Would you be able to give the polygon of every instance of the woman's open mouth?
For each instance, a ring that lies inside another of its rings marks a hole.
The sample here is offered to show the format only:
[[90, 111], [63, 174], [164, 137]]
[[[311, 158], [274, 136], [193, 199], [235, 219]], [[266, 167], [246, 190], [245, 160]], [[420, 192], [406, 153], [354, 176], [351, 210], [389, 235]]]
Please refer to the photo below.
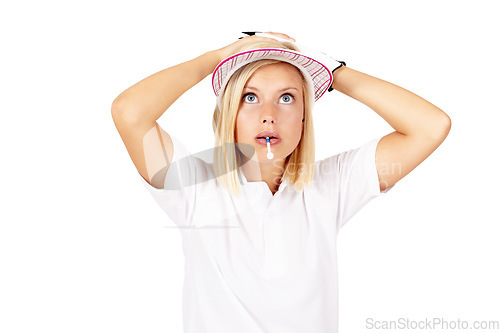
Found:
[[[258, 137], [254, 140], [256, 140], [256, 142], [264, 146], [268, 145], [267, 144], [267, 142], [266, 137]], [[281, 139], [275, 137], [269, 136], [270, 141], [270, 145], [275, 145], [281, 142]]]
[[281, 142], [281, 139], [278, 133], [274, 131], [263, 131], [259, 133], [258, 133], [255, 139], [257, 143], [258, 143], [265, 146], [267, 145], [267, 141], [266, 138], [269, 137], [270, 141], [270, 145], [275, 145]]

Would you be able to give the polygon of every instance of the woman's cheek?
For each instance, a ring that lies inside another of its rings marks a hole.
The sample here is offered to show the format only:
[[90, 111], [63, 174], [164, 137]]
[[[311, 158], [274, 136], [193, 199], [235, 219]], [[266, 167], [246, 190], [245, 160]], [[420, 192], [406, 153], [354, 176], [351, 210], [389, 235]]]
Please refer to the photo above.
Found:
[[239, 142], [243, 141], [247, 136], [248, 138], [248, 132], [250, 132], [249, 126], [253, 123], [249, 114], [243, 110], [240, 110], [237, 115], [236, 124], [236, 135], [237, 139]]

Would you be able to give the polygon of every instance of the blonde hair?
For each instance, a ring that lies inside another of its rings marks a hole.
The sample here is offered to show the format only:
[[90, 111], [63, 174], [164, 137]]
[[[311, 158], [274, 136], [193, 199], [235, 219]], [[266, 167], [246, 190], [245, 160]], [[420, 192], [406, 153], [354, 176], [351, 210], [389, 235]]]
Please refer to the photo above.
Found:
[[[240, 192], [240, 180], [239, 169], [245, 156], [252, 156], [251, 152], [247, 153], [244, 145], [236, 145], [235, 131], [237, 115], [245, 85], [255, 71], [264, 66], [282, 62], [268, 59], [256, 61], [244, 66], [236, 71], [229, 80], [222, 94], [221, 109], [216, 105], [213, 116], [213, 128], [215, 136], [214, 163], [214, 172], [220, 184], [226, 188], [232, 195], [239, 196]], [[297, 69], [303, 83], [304, 109], [304, 119], [302, 136], [296, 148], [285, 160], [284, 169], [281, 180], [286, 179], [290, 185], [300, 191], [312, 181], [314, 175], [315, 149], [312, 109], [314, 104], [313, 96], [310, 92], [311, 87], [301, 71]], [[298, 51], [293, 45], [286, 43], [282, 44], [277, 42], [267, 41], [259, 41], [246, 48], [248, 50], [260, 48], [286, 48]]]

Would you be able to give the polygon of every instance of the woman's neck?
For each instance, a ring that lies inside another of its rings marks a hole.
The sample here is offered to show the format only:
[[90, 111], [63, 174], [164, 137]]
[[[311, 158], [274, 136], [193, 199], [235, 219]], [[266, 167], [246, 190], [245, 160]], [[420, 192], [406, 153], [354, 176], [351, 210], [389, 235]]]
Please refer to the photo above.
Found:
[[285, 160], [276, 160], [268, 162], [258, 162], [251, 159], [241, 166], [241, 168], [248, 182], [258, 182], [262, 181], [266, 183], [273, 194], [278, 190], [284, 170]]

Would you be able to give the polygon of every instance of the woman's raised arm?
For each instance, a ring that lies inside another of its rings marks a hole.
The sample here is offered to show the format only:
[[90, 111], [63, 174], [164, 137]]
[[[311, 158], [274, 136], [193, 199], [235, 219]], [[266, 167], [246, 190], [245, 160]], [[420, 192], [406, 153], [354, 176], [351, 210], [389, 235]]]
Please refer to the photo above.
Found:
[[[171, 137], [158, 125], [157, 121], [162, 115], [179, 97], [214, 71], [216, 66], [224, 59], [234, 53], [251, 40], [259, 39], [265, 40], [270, 38], [251, 36], [239, 40], [219, 49], [207, 52], [196, 58], [163, 70], [152, 75], [135, 84], [123, 92], [113, 101], [111, 109], [113, 120], [118, 131], [134, 164], [141, 175], [148, 183], [157, 188], [163, 188], [165, 177], [173, 157], [174, 152]], [[287, 35], [277, 34], [282, 37]]]
[[341, 67], [334, 73], [333, 88], [355, 99], [368, 106], [390, 124], [396, 131], [384, 136], [378, 144], [376, 151], [376, 163], [381, 191], [395, 184], [422, 162], [444, 141], [451, 128], [451, 121], [447, 114], [439, 108], [417, 95], [403, 88], [391, 83], [346, 67]]
[[220, 60], [218, 52], [210, 51], [196, 58], [169, 68], [165, 69], [146, 78], [127, 89], [123, 92], [113, 101], [111, 110], [114, 123], [138, 172], [147, 182], [156, 188], [164, 188], [165, 177], [173, 157], [174, 151], [173, 144], [170, 136], [158, 125], [157, 121], [168, 108], [185, 92], [198, 83], [213, 71]]

